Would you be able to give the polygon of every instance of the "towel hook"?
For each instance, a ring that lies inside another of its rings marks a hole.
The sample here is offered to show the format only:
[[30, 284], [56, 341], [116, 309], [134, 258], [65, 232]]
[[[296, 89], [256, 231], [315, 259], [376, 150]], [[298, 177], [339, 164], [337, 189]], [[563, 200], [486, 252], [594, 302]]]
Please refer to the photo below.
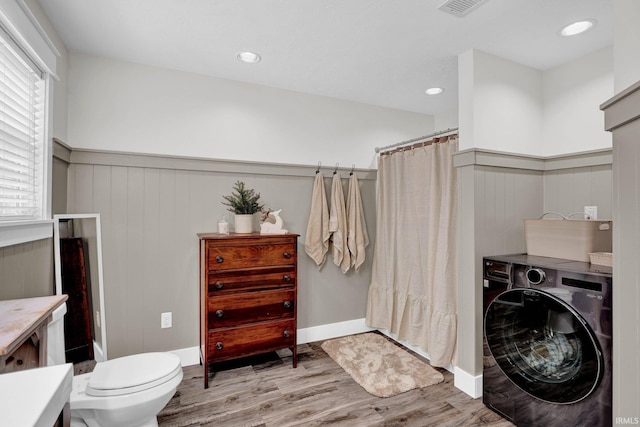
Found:
[[318, 174], [320, 171], [321, 162], [319, 160], [318, 164], [317, 169], [315, 173]]
[[336, 166], [333, 173], [335, 175], [337, 172], [337, 168], [338, 170], [339, 163], [336, 163]]
[[353, 175], [354, 170], [355, 168], [355, 164], [352, 164], [352, 168], [350, 172], [350, 176]]

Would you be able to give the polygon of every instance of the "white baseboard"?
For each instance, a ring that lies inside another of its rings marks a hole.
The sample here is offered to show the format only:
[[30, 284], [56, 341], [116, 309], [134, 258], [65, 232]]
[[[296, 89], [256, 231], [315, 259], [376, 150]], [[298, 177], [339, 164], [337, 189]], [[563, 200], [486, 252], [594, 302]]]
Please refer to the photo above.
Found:
[[[458, 367], [454, 367], [450, 365], [444, 368], [446, 369], [454, 374], [454, 386], [462, 391], [474, 399], [482, 396], [482, 376], [472, 376]], [[426, 359], [430, 360], [429, 354], [418, 347], [412, 345], [403, 340], [397, 339], [397, 335], [381, 328], [379, 331], [405, 347], [413, 351]]]
[[93, 342], [94, 360], [97, 362], [101, 362], [105, 361], [104, 354], [101, 348], [95, 340], [93, 340]]
[[[297, 343], [302, 344], [324, 340], [371, 331], [376, 329], [366, 326], [365, 318], [299, 329], [297, 332]], [[446, 369], [454, 373], [454, 386], [473, 398], [479, 398], [482, 394], [482, 375], [478, 376], [474, 376], [457, 367], [454, 368], [450, 366]], [[170, 351], [180, 357], [182, 366], [187, 366], [200, 364], [199, 346], [189, 348], [179, 349]], [[430, 355], [417, 347], [409, 344], [402, 340], [398, 340], [396, 335], [386, 330], [378, 330], [400, 344], [415, 352], [428, 360]]]
[[[430, 360], [429, 354], [418, 347], [410, 344], [404, 340], [399, 340], [397, 334], [391, 332], [385, 329], [378, 329], [378, 331], [392, 339], [398, 343], [419, 355], [429, 360]], [[451, 365], [445, 367], [448, 371], [454, 373], [453, 369]]]
[[[308, 328], [298, 329], [297, 334], [297, 344], [301, 344], [318, 341], [375, 330], [366, 326], [364, 318], [348, 321], [340, 322], [318, 326]], [[195, 347], [180, 349], [169, 351], [180, 357], [182, 366], [186, 366], [195, 365], [200, 363], [199, 347]]]
[[474, 376], [459, 368], [460, 367], [454, 367], [454, 386], [473, 398], [478, 398], [482, 396], [482, 375]]
[[181, 366], [188, 366], [195, 365], [200, 363], [200, 359], [199, 348], [198, 346], [194, 347], [188, 348], [173, 350], [169, 352], [179, 356], [181, 361]]
[[301, 329], [297, 330], [297, 343], [300, 344], [319, 341], [376, 330], [367, 326], [366, 326], [364, 318], [334, 323]]

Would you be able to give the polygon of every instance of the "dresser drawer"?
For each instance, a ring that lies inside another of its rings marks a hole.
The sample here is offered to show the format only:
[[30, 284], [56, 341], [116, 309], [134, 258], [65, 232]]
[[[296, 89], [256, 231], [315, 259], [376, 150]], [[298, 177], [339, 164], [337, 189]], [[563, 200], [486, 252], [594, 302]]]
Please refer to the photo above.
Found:
[[252, 323], [261, 321], [288, 318], [293, 318], [295, 306], [295, 292], [292, 288], [291, 290], [284, 290], [253, 292], [210, 298], [208, 302], [208, 325], [209, 329]]
[[207, 292], [210, 297], [214, 296], [247, 291], [288, 287], [295, 287], [296, 283], [296, 271], [295, 267], [289, 266], [279, 266], [281, 267], [262, 268], [256, 269], [209, 272], [207, 282]]
[[208, 331], [208, 353], [210, 362], [215, 362], [267, 352], [289, 347], [295, 347], [295, 320], [292, 319], [251, 325], [213, 330]]
[[264, 266], [295, 265], [297, 261], [295, 244], [289, 240], [284, 240], [273, 242], [264, 242], [249, 244], [227, 245], [220, 245], [219, 242], [207, 242], [208, 247], [207, 250], [208, 255], [207, 264], [209, 271], [216, 271], [229, 269], [254, 268]]

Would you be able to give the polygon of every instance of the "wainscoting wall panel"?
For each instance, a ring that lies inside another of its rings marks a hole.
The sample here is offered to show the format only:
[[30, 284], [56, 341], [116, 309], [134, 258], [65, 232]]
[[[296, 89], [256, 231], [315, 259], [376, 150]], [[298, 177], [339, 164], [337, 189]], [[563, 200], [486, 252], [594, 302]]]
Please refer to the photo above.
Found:
[[[304, 239], [316, 166], [302, 166], [257, 164], [236, 162], [239, 173], [228, 172], [229, 164], [217, 161], [161, 158], [156, 156], [120, 155], [80, 151], [75, 158], [75, 150], [70, 157], [68, 203], [69, 213], [101, 213], [102, 228], [105, 301], [109, 358], [146, 351], [160, 351], [194, 347], [198, 345], [198, 232], [215, 232], [218, 220], [226, 215], [231, 223], [233, 215], [221, 204], [223, 194], [230, 194], [235, 181], [240, 180], [261, 194], [261, 200], [272, 210], [281, 209], [286, 229], [299, 235], [299, 328], [306, 328], [364, 317], [371, 267], [372, 245], [368, 248], [366, 265], [357, 273], [350, 271], [344, 276], [334, 264], [329, 253], [324, 266], [319, 270], [304, 251]], [[375, 171], [355, 170], [359, 177], [368, 230], [372, 243], [375, 237]], [[160, 314], [164, 312], [172, 312], [173, 327], [160, 329]], [[329, 195], [332, 171], [324, 170], [326, 191]], [[343, 186], [346, 194], [349, 169], [342, 169]]]
[[0, 248], [0, 300], [45, 296], [54, 294], [53, 261], [53, 239], [43, 239], [35, 241]]
[[482, 373], [482, 257], [489, 255], [526, 252], [523, 220], [537, 218], [547, 211], [552, 210], [566, 214], [583, 209], [584, 205], [597, 205], [600, 218], [611, 217], [612, 185], [611, 150], [603, 150], [599, 152], [565, 156], [549, 159], [477, 150], [466, 150], [455, 155], [454, 160], [458, 176], [458, 229], [459, 233], [458, 266], [458, 368], [472, 377], [480, 377]]
[[482, 375], [482, 257], [490, 255], [525, 252], [523, 219], [540, 215], [543, 203], [543, 194], [542, 171], [527, 170], [470, 164], [458, 166], [459, 214], [458, 221], [459, 238], [458, 261], [458, 323], [458, 367], [473, 376]]
[[[544, 176], [545, 203], [544, 212], [556, 212], [566, 215], [583, 212], [585, 206], [598, 206], [598, 219], [612, 219], [612, 164], [547, 171]], [[581, 215], [576, 215], [571, 218], [581, 219]]]
[[638, 261], [640, 257], [640, 175], [638, 171], [640, 164], [640, 82], [637, 82], [600, 106], [605, 113], [605, 129], [613, 133], [613, 153], [615, 169], [613, 175], [614, 192], [613, 199], [614, 214], [613, 237], [613, 265], [614, 275], [613, 308], [613, 414], [616, 424], [638, 422], [639, 413], [638, 396], [640, 396], [640, 360], [638, 356], [640, 349], [640, 267]]
[[520, 252], [525, 252], [526, 248], [524, 235], [523, 220], [527, 218], [535, 218], [541, 216], [541, 207], [543, 199], [542, 173], [537, 171], [479, 166], [475, 169], [476, 207], [476, 224], [483, 234], [482, 238], [477, 242], [476, 248], [482, 252], [481, 256]]

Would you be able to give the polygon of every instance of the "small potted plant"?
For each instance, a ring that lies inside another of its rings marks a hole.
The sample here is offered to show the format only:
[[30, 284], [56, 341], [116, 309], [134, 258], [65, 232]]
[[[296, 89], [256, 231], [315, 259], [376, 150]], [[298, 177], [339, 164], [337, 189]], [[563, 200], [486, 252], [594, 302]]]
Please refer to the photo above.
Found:
[[247, 189], [244, 182], [240, 181], [236, 181], [231, 195], [224, 195], [222, 204], [228, 207], [228, 211], [235, 213], [235, 233], [251, 233], [253, 230], [253, 222], [254, 214], [262, 211], [264, 205], [259, 203], [260, 193], [255, 193], [254, 189]]

